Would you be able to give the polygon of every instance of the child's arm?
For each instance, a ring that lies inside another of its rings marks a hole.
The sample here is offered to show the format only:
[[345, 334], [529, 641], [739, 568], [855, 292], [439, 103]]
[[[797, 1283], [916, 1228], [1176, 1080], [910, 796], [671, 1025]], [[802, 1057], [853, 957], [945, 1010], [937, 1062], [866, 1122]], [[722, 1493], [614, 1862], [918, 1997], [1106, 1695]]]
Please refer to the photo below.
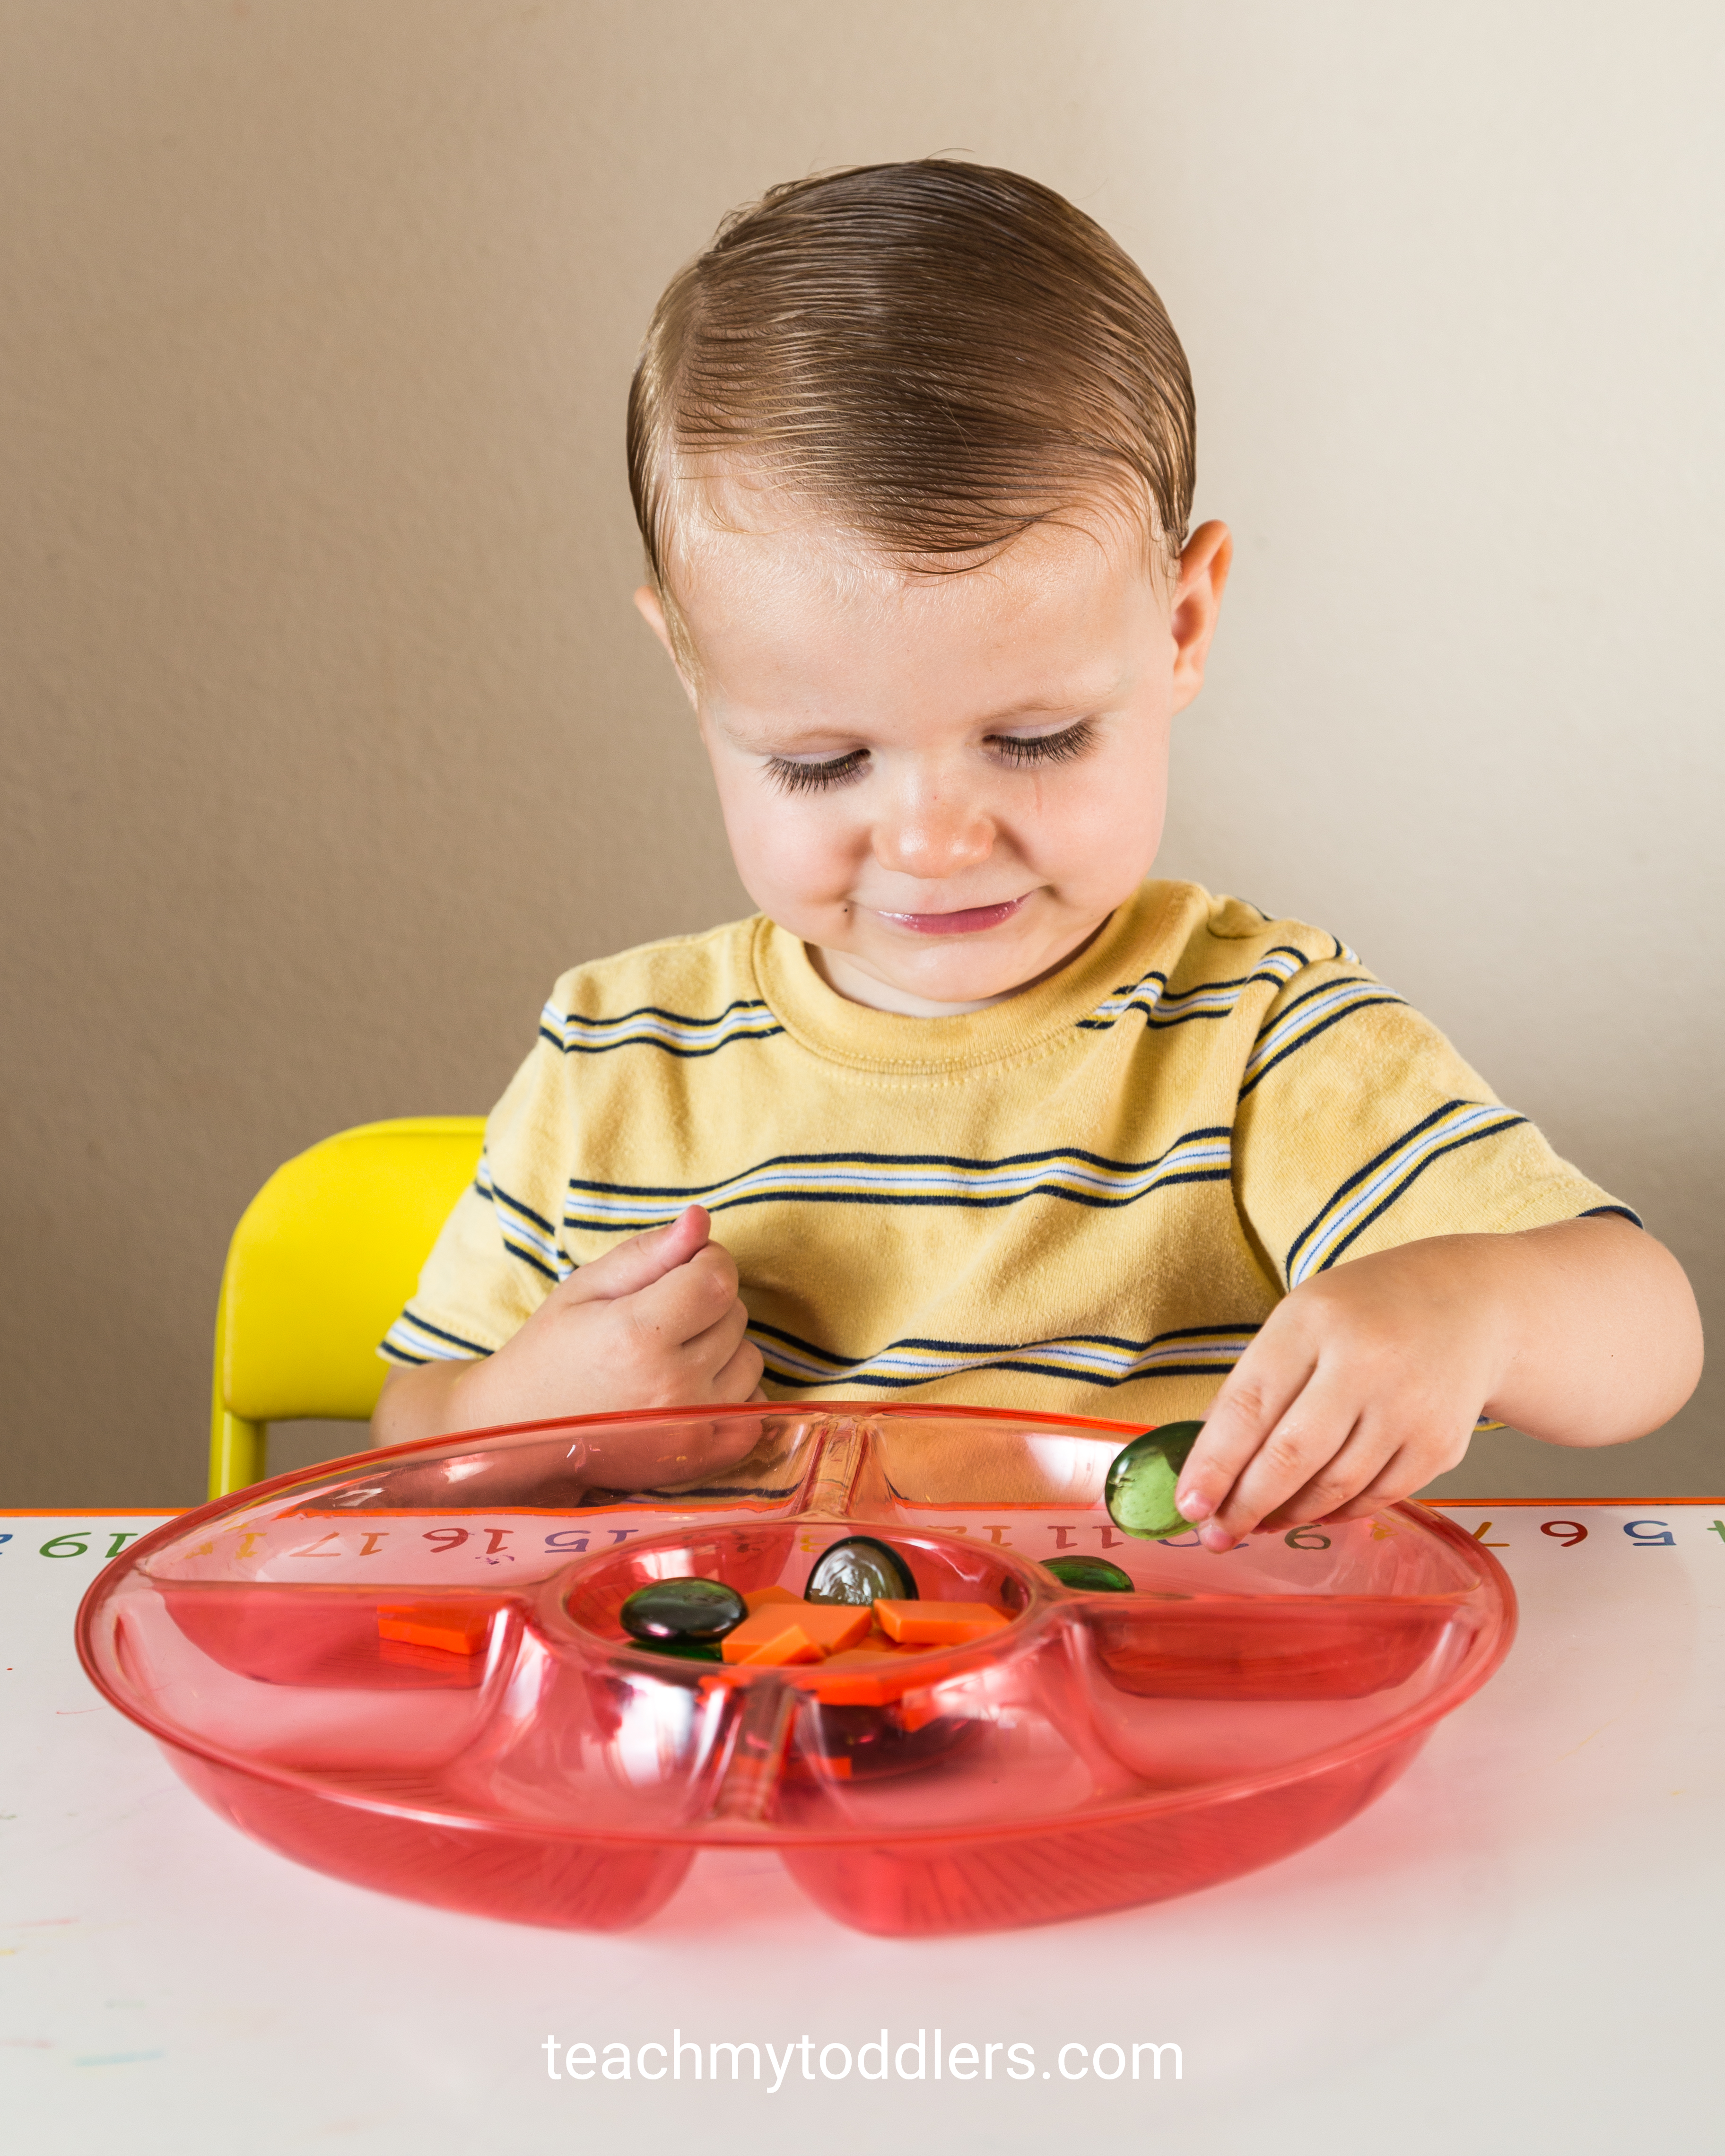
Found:
[[1313, 1519], [1355, 1519], [1413, 1491], [1461, 1460], [1481, 1415], [1554, 1444], [1594, 1447], [1634, 1439], [1665, 1423], [1690, 1396], [1701, 1371], [1700, 1317], [1686, 1275], [1665, 1247], [1620, 1217], [1590, 1217], [1514, 1233], [1444, 1236], [1412, 1242], [1340, 1265], [1307, 1280], [1282, 1300], [1219, 1391], [1180, 1480], [1177, 1502], [1210, 1548], [1222, 1550], [1260, 1524], [1276, 1530]]
[[757, 1396], [762, 1366], [759, 1352], [746, 1337], [747, 1312], [739, 1296], [737, 1268], [727, 1251], [711, 1240], [706, 1211], [692, 1206], [671, 1224], [620, 1244], [558, 1285], [507, 1344], [483, 1359], [444, 1362], [391, 1373], [372, 1420], [372, 1441], [380, 1445], [517, 1422], [619, 1409], [735, 1404]]

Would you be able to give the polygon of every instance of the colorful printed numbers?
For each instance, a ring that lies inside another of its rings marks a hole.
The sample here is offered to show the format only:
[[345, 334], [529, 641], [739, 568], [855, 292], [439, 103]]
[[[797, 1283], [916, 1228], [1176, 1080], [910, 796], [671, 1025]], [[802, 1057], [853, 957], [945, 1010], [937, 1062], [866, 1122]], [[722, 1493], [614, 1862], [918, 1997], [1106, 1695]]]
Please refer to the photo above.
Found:
[[[440, 1526], [420, 1532], [369, 1527], [352, 1521], [344, 1532], [332, 1531], [291, 1553], [299, 1558], [377, 1557], [403, 1532], [427, 1546], [432, 1553], [493, 1566], [514, 1564], [524, 1530], [516, 1525]], [[1599, 1548], [1610, 1548], [1609, 1527], [1615, 1523], [1632, 1548], [1675, 1548], [1680, 1538], [1668, 1517], [1642, 1517], [1620, 1521], [1554, 1517], [1538, 1520], [1538, 1532], [1566, 1550], [1579, 1548], [1599, 1528], [1609, 1537]], [[52, 1560], [81, 1558], [110, 1563], [141, 1537], [143, 1529], [114, 1530], [91, 1522], [62, 1529], [37, 1546], [40, 1557]], [[619, 1527], [600, 1522], [542, 1531], [543, 1551], [563, 1559], [586, 1555], [594, 1546], [620, 1545], [644, 1532], [640, 1527]], [[1124, 1539], [1111, 1524], [1082, 1520], [1043, 1527], [1060, 1553], [1076, 1549], [1081, 1537], [1096, 1535], [1105, 1549]], [[1332, 1536], [1318, 1525], [1298, 1525], [1281, 1537], [1290, 1549], [1318, 1553], [1332, 1547]], [[224, 1552], [232, 1559], [257, 1561], [260, 1548], [267, 1552], [270, 1537], [255, 1527], [242, 1533]], [[1515, 1527], [1517, 1522], [1487, 1517], [1466, 1531], [1480, 1546], [1497, 1550], [1512, 1546], [1493, 1533], [1495, 1527]], [[1011, 1547], [1011, 1526], [971, 1523], [953, 1526], [949, 1531], [988, 1536], [993, 1547]], [[1686, 1533], [1699, 1528], [1725, 1541], [1725, 1517], [1706, 1521], [1688, 1514], [1681, 1516]], [[1199, 1547], [1197, 1536], [1189, 1530], [1163, 1545], [1178, 1549]], [[0, 1529], [0, 1556], [18, 1539], [14, 1531]], [[184, 1553], [193, 1558], [215, 1554], [213, 1540]], [[525, 1530], [530, 1552], [542, 1536], [536, 1527]], [[1378, 1538], [1394, 1529], [1374, 1522], [1371, 1532]]]
[[[40, 1555], [54, 1558], [84, 1557], [89, 1553], [90, 1535], [100, 1531], [81, 1528], [52, 1537], [40, 1547]], [[137, 1531], [116, 1532], [111, 1536], [105, 1556], [110, 1559], [119, 1555], [128, 1542], [137, 1538]], [[0, 1539], [11, 1540], [9, 1534]]]

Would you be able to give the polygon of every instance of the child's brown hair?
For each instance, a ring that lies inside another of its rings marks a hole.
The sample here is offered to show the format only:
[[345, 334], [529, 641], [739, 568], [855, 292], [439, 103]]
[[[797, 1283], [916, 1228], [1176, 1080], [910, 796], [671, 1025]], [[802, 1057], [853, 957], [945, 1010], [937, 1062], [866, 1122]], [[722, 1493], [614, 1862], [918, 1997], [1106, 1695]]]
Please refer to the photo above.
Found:
[[701, 463], [722, 463], [926, 572], [971, 567], [1034, 525], [1100, 498], [1120, 506], [1170, 556], [1184, 543], [1194, 483], [1195, 414], [1186, 357], [1158, 295], [1139, 270], [1101, 227], [1047, 187], [1002, 169], [930, 159], [855, 168], [780, 186], [723, 223], [711, 247], [671, 280], [649, 325], [630, 392], [628, 439], [631, 485], [651, 574], [676, 623], [666, 584], [680, 480], [700, 480]]

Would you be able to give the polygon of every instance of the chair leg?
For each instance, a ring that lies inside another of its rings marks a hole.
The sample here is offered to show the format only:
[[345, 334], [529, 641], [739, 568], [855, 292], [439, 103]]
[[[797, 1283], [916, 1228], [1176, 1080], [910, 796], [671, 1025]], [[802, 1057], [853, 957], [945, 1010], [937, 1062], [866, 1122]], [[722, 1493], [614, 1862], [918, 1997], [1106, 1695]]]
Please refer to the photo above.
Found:
[[213, 1419], [208, 1491], [211, 1500], [263, 1480], [267, 1474], [267, 1424], [242, 1419], [218, 1404]]

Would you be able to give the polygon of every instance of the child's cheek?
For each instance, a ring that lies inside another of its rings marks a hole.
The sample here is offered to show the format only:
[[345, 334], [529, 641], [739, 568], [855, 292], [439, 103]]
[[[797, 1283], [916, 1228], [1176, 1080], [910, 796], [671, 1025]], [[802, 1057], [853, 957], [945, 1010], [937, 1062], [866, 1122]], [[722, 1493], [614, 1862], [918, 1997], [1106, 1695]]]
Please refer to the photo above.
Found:
[[771, 798], [726, 803], [726, 824], [739, 875], [756, 901], [779, 918], [799, 909], [829, 907], [842, 904], [850, 894], [860, 843], [851, 819], [833, 811], [821, 798]]

